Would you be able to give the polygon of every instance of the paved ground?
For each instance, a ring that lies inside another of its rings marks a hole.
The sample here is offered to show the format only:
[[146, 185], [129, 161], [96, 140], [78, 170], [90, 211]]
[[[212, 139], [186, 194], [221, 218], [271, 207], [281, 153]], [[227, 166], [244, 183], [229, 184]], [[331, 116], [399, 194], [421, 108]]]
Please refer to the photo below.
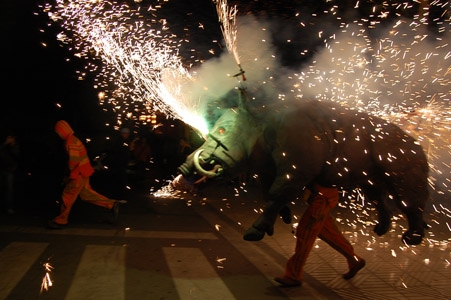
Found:
[[[366, 267], [352, 280], [346, 281], [341, 278], [341, 274], [348, 270], [344, 258], [322, 241], [318, 239], [310, 255], [305, 268], [306, 275], [306, 284], [316, 287], [329, 289], [344, 299], [451, 299], [451, 240], [449, 214], [439, 213], [429, 205], [426, 215], [426, 220], [431, 226], [423, 243], [416, 246], [407, 246], [401, 242], [401, 236], [407, 223], [402, 216], [398, 216], [394, 222], [392, 230], [386, 235], [382, 237], [375, 235], [372, 231], [375, 215], [374, 208], [367, 204], [362, 200], [344, 199], [335, 213], [347, 237], [353, 244], [358, 254], [366, 259], [367, 263]], [[227, 193], [228, 188], [224, 187], [205, 190], [205, 195], [219, 193], [225, 195], [220, 199], [207, 200], [206, 202], [232, 221], [244, 231], [257, 216], [261, 208], [261, 202], [254, 197], [259, 194], [253, 186], [242, 186], [234, 189], [235, 193]], [[295, 241], [293, 235], [294, 229], [280, 220], [276, 224], [275, 234], [255, 244], [264, 243], [287, 259], [293, 254]], [[304, 204], [298, 203], [292, 206], [295, 214], [295, 218], [300, 216], [305, 208]], [[299, 289], [294, 289], [287, 292], [291, 296], [299, 296]], [[446, 198], [442, 198], [440, 202], [450, 201]], [[439, 205], [437, 200], [434, 206]]]
[[[144, 188], [132, 189], [129, 203], [121, 208], [120, 222], [116, 227], [108, 223], [109, 214], [80, 203], [74, 208], [70, 226], [62, 231], [52, 231], [44, 228], [45, 214], [21, 212], [14, 216], [0, 216], [0, 299], [175, 299], [347, 299], [377, 300], [384, 299], [451, 299], [451, 253], [449, 225], [449, 216], [432, 208], [428, 208], [427, 219], [432, 226], [425, 241], [421, 245], [408, 247], [401, 242], [401, 236], [406, 222], [401, 217], [393, 222], [393, 228], [386, 236], [378, 237], [372, 233], [374, 211], [361, 200], [345, 199], [335, 212], [347, 237], [352, 241], [357, 253], [366, 259], [367, 265], [356, 277], [347, 281], [340, 276], [348, 270], [344, 258], [318, 239], [307, 262], [303, 286], [298, 288], [280, 288], [273, 278], [282, 274], [287, 260], [294, 250], [293, 226], [277, 221], [274, 235], [256, 243], [242, 240], [243, 233], [257, 217], [263, 206], [256, 186], [228, 184], [207, 187], [196, 196], [189, 194], [165, 197], [154, 197], [150, 194], [163, 185], [159, 178], [146, 181]], [[53, 267], [53, 286], [47, 291], [39, 292], [43, 271], [43, 265], [48, 259]], [[305, 206], [298, 203], [292, 205], [295, 219], [300, 216]]]

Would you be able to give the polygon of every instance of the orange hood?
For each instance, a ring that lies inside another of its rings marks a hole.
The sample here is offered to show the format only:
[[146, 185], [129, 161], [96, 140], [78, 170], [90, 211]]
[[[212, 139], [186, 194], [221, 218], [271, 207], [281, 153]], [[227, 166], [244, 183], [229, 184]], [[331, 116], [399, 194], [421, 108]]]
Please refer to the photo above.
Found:
[[59, 120], [55, 125], [55, 131], [63, 140], [67, 140], [69, 137], [70, 136], [74, 134], [74, 132], [70, 125], [64, 120]]

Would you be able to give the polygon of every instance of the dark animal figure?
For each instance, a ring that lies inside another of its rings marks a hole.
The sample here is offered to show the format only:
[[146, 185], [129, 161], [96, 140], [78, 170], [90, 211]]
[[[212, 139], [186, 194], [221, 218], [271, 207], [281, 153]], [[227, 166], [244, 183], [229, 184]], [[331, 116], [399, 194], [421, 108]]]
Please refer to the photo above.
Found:
[[426, 227], [423, 217], [423, 210], [429, 197], [428, 182], [428, 162], [423, 149], [415, 139], [404, 132], [401, 128], [378, 117], [339, 106], [329, 102], [299, 100], [288, 105], [284, 100], [279, 108], [264, 108], [252, 109], [245, 103], [229, 109], [217, 120], [204, 143], [187, 157], [186, 161], [179, 167], [179, 171], [187, 178], [196, 174], [209, 178], [222, 179], [234, 178], [245, 170], [249, 170], [259, 175], [266, 204], [263, 212], [243, 236], [245, 240], [255, 241], [263, 239], [265, 233], [272, 236], [274, 223], [280, 211], [286, 209], [287, 204], [295, 199], [303, 189], [315, 183], [328, 187], [337, 187], [344, 190], [360, 188], [366, 198], [374, 202], [378, 212], [378, 219], [374, 231], [379, 235], [385, 234], [391, 227], [392, 212], [388, 207], [386, 201], [393, 201], [408, 220], [408, 229], [403, 235], [403, 242], [413, 245], [421, 243]]

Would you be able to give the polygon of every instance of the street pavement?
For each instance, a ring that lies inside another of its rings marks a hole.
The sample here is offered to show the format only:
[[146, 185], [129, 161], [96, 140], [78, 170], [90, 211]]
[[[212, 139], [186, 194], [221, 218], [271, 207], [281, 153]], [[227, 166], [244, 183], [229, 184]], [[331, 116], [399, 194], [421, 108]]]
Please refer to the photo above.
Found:
[[[451, 299], [451, 251], [449, 230], [446, 217], [428, 210], [427, 220], [431, 227], [423, 244], [407, 247], [400, 239], [407, 222], [401, 217], [396, 217], [391, 231], [381, 238], [372, 232], [375, 214], [374, 209], [362, 199], [345, 198], [334, 212], [346, 236], [353, 244], [357, 253], [367, 261], [366, 265], [352, 280], [344, 280], [341, 275], [347, 272], [346, 260], [318, 238], [307, 262], [302, 287], [282, 288], [272, 279], [283, 274], [286, 261], [294, 251], [294, 227], [277, 220], [274, 235], [257, 242], [243, 241], [243, 234], [261, 212], [262, 207], [257, 184], [230, 182], [219, 185], [206, 186], [195, 194], [181, 193], [156, 196], [168, 182], [157, 177], [148, 177], [143, 184], [131, 188], [127, 204], [121, 205], [119, 224], [111, 225], [111, 212], [78, 201], [73, 209], [69, 225], [61, 230], [51, 230], [44, 227], [48, 215], [44, 212], [23, 210], [14, 215], [0, 215], [0, 299], [193, 299], [422, 299]], [[295, 224], [305, 208], [304, 203], [292, 203]]]

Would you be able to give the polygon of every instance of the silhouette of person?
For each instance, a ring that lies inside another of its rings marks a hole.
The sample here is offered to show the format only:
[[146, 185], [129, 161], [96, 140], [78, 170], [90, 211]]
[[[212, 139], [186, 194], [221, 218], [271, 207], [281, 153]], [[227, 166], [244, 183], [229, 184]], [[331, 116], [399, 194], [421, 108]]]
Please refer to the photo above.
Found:
[[315, 185], [310, 189], [304, 190], [304, 199], [308, 198], [309, 205], [300, 220], [296, 229], [296, 243], [295, 252], [287, 262], [284, 276], [273, 278], [276, 282], [280, 283], [282, 287], [292, 287], [302, 285], [303, 273], [303, 268], [310, 252], [317, 237], [321, 239], [344, 256], [347, 259], [349, 271], [342, 277], [347, 280], [353, 278], [359, 270], [363, 268], [366, 262], [355, 253], [353, 247], [338, 228], [336, 223], [329, 212], [337, 205], [339, 198], [338, 189], [325, 187], [319, 185]]
[[131, 147], [132, 141], [130, 129], [126, 127], [122, 127], [119, 131], [119, 133], [116, 137], [112, 138], [107, 153], [106, 163], [111, 173], [112, 177], [113, 196], [117, 198], [124, 199], [126, 198], [126, 194], [128, 183], [128, 166], [131, 161], [132, 155]]
[[74, 135], [74, 131], [66, 120], [59, 120], [54, 127], [55, 131], [64, 142], [68, 157], [68, 175], [67, 182], [62, 192], [62, 201], [60, 214], [48, 222], [47, 227], [53, 229], [61, 229], [64, 225], [68, 224], [68, 220], [71, 209], [77, 198], [95, 205], [100, 206], [112, 211], [113, 219], [114, 224], [118, 221], [119, 207], [119, 203], [126, 203], [126, 200], [117, 200], [111, 199], [93, 190], [90, 184], [90, 176], [94, 173], [94, 169], [91, 164], [88, 155], [87, 150], [83, 143]]
[[16, 137], [14, 133], [9, 133], [3, 143], [0, 147], [0, 169], [1, 181], [0, 181], [3, 193], [2, 192], [2, 196], [5, 200], [5, 207], [8, 214], [15, 214], [15, 207], [14, 202], [15, 196], [14, 192], [15, 188], [15, 181], [17, 169], [18, 169], [20, 152], [19, 146], [16, 141]]

